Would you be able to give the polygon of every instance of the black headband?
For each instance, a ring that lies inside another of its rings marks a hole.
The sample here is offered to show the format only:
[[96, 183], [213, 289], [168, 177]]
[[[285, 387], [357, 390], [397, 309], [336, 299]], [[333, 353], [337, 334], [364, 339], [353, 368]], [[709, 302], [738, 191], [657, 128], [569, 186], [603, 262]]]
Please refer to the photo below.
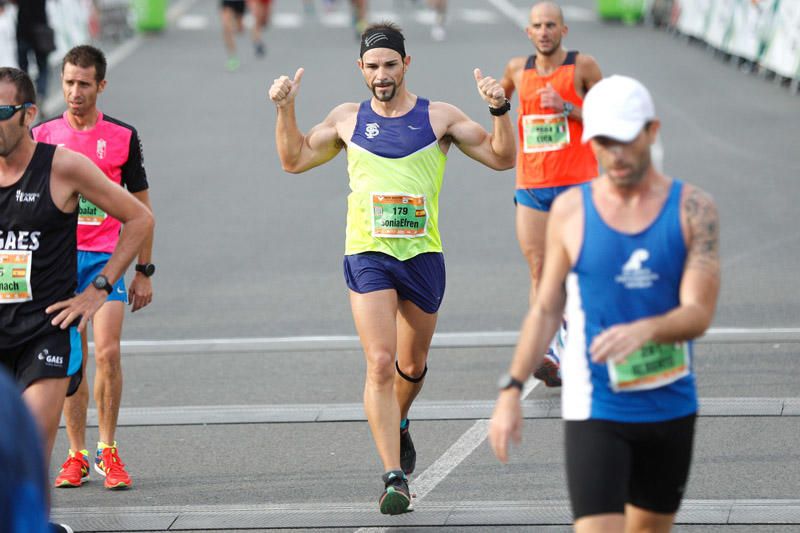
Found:
[[384, 28], [377, 28], [366, 31], [361, 40], [360, 55], [362, 58], [366, 51], [375, 48], [387, 48], [397, 51], [405, 59], [404, 38], [401, 33], [395, 30]]

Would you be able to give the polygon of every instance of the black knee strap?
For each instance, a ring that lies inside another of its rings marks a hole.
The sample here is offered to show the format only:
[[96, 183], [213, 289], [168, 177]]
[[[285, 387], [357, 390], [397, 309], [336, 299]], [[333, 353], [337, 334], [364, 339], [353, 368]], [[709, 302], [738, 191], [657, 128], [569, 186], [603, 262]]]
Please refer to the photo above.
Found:
[[428, 370], [427, 364], [420, 377], [414, 378], [407, 375], [400, 370], [398, 361], [396, 361], [396, 370], [399, 375], [404, 379], [412, 383], [417, 383], [421, 382], [424, 378]]

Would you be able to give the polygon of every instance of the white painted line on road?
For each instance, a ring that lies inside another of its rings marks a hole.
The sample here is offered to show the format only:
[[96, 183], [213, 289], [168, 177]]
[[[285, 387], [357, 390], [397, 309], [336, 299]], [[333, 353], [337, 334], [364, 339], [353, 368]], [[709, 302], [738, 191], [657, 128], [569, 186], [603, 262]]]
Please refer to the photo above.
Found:
[[[366, 420], [362, 403], [337, 403], [332, 404], [191, 405], [169, 406], [121, 407], [117, 425], [147, 427], [163, 426], [248, 424], [361, 422]], [[704, 397], [699, 399], [699, 417], [800, 417], [800, 397]], [[434, 401], [420, 400], [411, 407], [410, 418], [419, 421], [483, 420], [490, 417], [494, 407], [494, 400], [462, 400]], [[538, 419], [556, 419], [561, 417], [561, 403], [559, 398], [527, 400], [522, 402], [523, 417], [527, 420]], [[96, 409], [89, 409], [87, 423], [94, 428], [97, 424]]]
[[[134, 37], [112, 50], [106, 54], [107, 64], [107, 72], [111, 70], [136, 51], [144, 41], [140, 35], [135, 35]], [[188, 11], [197, 0], [181, 0], [170, 7], [167, 13], [167, 20], [168, 24], [173, 24]], [[59, 91], [47, 98], [43, 106], [44, 113], [49, 117], [59, 114], [64, 107], [63, 94]]]
[[277, 13], [272, 16], [271, 24], [278, 28], [282, 28], [295, 29], [301, 27], [303, 24], [303, 16], [298, 13]]
[[[475, 422], [449, 449], [421, 474], [413, 480], [413, 490], [416, 494], [416, 501], [421, 500], [428, 494], [479, 446], [480, 446], [488, 436], [489, 419], [483, 419]], [[526, 384], [521, 396], [521, 400], [525, 400], [541, 381], [531, 377]]]
[[333, 12], [322, 14], [320, 16], [320, 22], [323, 26], [335, 28], [344, 28], [351, 25], [351, 17], [349, 13], [342, 11], [337, 12]]
[[[519, 8], [508, 0], [488, 0], [495, 8], [508, 18], [521, 29], [525, 29], [529, 22], [529, 12], [528, 8]], [[565, 21], [567, 25], [571, 22], [587, 22], [596, 21], [597, 17], [593, 10], [578, 6], [564, 5], [561, 6]]]
[[562, 7], [565, 21], [567, 25], [572, 22], [588, 22], [597, 21], [598, 17], [592, 9], [590, 9], [578, 6], [571, 6], [567, 5]]
[[210, 24], [207, 16], [196, 14], [187, 14], [177, 19], [175, 24], [176, 28], [182, 30], [193, 31], [206, 30]]
[[[311, 336], [277, 337], [251, 337], [168, 340], [123, 340], [121, 344], [124, 354], [156, 354], [241, 352], [359, 350], [361, 346], [358, 337], [354, 335], [317, 335]], [[800, 343], [800, 328], [742, 328], [720, 327], [709, 329], [704, 336], [694, 342], [701, 344], [730, 343]], [[468, 332], [436, 333], [432, 341], [432, 348], [487, 347], [514, 347], [518, 337], [517, 331], [476, 331]], [[93, 342], [89, 348], [93, 350]]]
[[525, 29], [528, 23], [528, 14], [527, 10], [520, 9], [518, 8], [508, 0], [489, 0], [490, 5], [491, 4], [499, 11], [508, 18], [521, 29]]
[[498, 20], [497, 16], [493, 11], [481, 9], [462, 9], [458, 14], [459, 18], [469, 23], [484, 24], [495, 24]]
[[[206, 530], [290, 528], [341, 528], [365, 526], [386, 528], [419, 527], [480, 527], [484, 530], [500, 530], [502, 526], [567, 525], [573, 523], [569, 500], [482, 501], [430, 502], [417, 512], [394, 516], [380, 515], [374, 502], [344, 503], [323, 502], [286, 504], [186, 505], [165, 506], [89, 507], [54, 508], [51, 515], [54, 520], [70, 524], [77, 531], [106, 531], [112, 522], [114, 531], [171, 530]], [[800, 524], [800, 499], [724, 500], [700, 500], [688, 499], [683, 501], [675, 520], [677, 524], [740, 525]], [[359, 531], [384, 531], [380, 529]]]

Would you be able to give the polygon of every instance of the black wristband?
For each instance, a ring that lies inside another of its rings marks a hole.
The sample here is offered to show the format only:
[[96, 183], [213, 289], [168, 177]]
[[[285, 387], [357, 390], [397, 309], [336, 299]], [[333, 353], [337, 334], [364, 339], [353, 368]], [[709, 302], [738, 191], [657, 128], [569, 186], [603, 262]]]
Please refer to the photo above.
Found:
[[489, 106], [489, 111], [491, 115], [496, 116], [501, 116], [506, 114], [510, 110], [511, 106], [510, 101], [506, 98], [504, 104], [499, 107], [493, 107]]

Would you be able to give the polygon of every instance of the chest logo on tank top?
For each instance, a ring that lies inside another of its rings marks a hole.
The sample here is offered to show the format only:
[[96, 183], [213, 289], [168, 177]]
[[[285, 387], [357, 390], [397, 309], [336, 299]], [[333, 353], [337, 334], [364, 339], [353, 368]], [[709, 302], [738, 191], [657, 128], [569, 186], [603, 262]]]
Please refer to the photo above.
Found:
[[104, 159], [106, 155], [107, 147], [107, 142], [103, 139], [98, 139], [96, 147], [96, 154], [98, 159]]
[[378, 136], [380, 132], [380, 127], [378, 123], [367, 123], [365, 129], [365, 135], [368, 139], [372, 139]]
[[628, 289], [643, 289], [650, 288], [655, 281], [659, 279], [659, 275], [648, 268], [644, 264], [650, 257], [650, 252], [642, 247], [633, 251], [628, 259], [622, 267], [620, 274], [615, 277], [615, 281], [623, 285]]
[[40, 193], [36, 192], [24, 192], [17, 189], [15, 197], [18, 203], [32, 203], [37, 201], [40, 197]]

